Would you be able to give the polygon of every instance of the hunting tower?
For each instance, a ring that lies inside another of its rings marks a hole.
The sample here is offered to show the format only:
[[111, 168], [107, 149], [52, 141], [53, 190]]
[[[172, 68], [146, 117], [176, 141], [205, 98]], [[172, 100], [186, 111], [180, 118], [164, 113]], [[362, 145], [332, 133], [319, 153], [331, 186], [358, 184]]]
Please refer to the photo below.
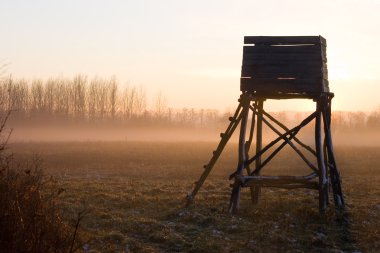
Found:
[[[344, 200], [342, 192], [339, 172], [335, 161], [330, 127], [331, 123], [331, 104], [334, 94], [330, 92], [328, 80], [326, 48], [326, 40], [321, 36], [245, 36], [244, 41], [240, 88], [242, 93], [239, 99], [239, 104], [233, 116], [229, 118], [230, 123], [225, 132], [221, 134], [221, 139], [219, 144], [208, 164], [204, 166], [204, 170], [191, 193], [187, 196], [188, 204], [190, 204], [209, 174], [231, 136], [240, 123], [240, 129], [238, 151], [239, 160], [235, 170], [230, 176], [230, 180], [233, 180], [230, 202], [230, 212], [236, 212], [239, 208], [241, 187], [250, 187], [252, 201], [255, 205], [259, 200], [261, 187], [275, 187], [288, 189], [303, 188], [316, 189], [319, 194], [319, 209], [323, 214], [329, 202], [329, 189], [332, 189], [332, 194], [336, 207], [340, 209], [344, 208]], [[290, 129], [264, 110], [264, 102], [270, 99], [306, 99], [313, 100], [316, 104], [316, 110], [294, 127]], [[260, 174], [271, 159], [286, 145], [290, 146], [301, 158], [310, 170], [309, 174], [302, 176], [264, 176]], [[300, 130], [313, 120], [315, 124], [315, 147], [308, 146], [296, 137]], [[264, 147], [262, 141], [262, 133], [263, 123], [279, 136]], [[309, 152], [315, 159], [310, 159], [302, 152]], [[255, 145], [254, 154], [250, 156], [253, 141]]]

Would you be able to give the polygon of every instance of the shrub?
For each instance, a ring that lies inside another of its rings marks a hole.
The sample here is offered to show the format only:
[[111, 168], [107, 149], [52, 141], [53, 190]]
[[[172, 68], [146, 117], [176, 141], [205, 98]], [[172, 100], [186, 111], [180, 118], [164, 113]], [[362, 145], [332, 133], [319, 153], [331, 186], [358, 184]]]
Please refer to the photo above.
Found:
[[7, 252], [74, 252], [78, 245], [77, 230], [82, 216], [78, 216], [77, 226], [74, 227], [64, 220], [62, 214], [59, 204], [59, 196], [64, 190], [59, 188], [54, 180], [43, 175], [40, 161], [36, 159], [22, 170], [20, 167], [16, 168], [12, 168], [13, 158], [10, 156], [1, 158], [0, 181], [0, 248]]
[[78, 213], [75, 221], [72, 225], [63, 219], [63, 209], [60, 205], [59, 196], [64, 190], [58, 187], [58, 184], [51, 178], [44, 176], [40, 159], [36, 158], [27, 164], [22, 165], [16, 161], [11, 155], [7, 155], [4, 151], [10, 134], [6, 134], [4, 139], [4, 126], [10, 114], [10, 110], [1, 121], [0, 126], [0, 246], [1, 252], [15, 252], [19, 253], [24, 252], [73, 252], [78, 248], [79, 242], [77, 234], [80, 221], [83, 217], [84, 211]]

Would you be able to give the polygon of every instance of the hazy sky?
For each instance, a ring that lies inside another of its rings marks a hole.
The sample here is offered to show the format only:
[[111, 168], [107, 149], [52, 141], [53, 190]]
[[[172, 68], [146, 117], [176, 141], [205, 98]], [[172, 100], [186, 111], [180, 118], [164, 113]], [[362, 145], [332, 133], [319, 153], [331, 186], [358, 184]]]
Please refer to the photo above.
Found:
[[[143, 85], [151, 97], [160, 90], [164, 93], [170, 105], [176, 107], [200, 107], [225, 109], [236, 105], [239, 94], [239, 81], [244, 35], [323, 35], [327, 40], [327, 48], [330, 88], [336, 95], [333, 105], [334, 110], [371, 110], [380, 106], [379, 94], [380, 88], [380, 0], [332, 0], [310, 1], [305, 0], [225, 1], [189, 1], [141, 0], [131, 1], [67, 0], [63, 1], [51, 0], [0, 0], [0, 63], [8, 63], [7, 72], [15, 77], [44, 78], [60, 76], [71, 77], [78, 73], [94, 76], [108, 77], [115, 75], [122, 84]], [[315, 107], [312, 103], [281, 103], [271, 103], [271, 110], [310, 110]]]

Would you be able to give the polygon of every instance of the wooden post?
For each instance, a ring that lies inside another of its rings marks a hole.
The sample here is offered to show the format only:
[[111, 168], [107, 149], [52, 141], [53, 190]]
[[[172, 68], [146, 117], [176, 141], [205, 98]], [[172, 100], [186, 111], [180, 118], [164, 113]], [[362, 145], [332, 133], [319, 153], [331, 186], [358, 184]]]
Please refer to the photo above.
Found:
[[[259, 115], [257, 118], [257, 125], [256, 144], [256, 154], [257, 154], [261, 151], [262, 147], [262, 121], [263, 105], [264, 101], [263, 100], [259, 100], [257, 104], [257, 114]], [[258, 204], [261, 192], [261, 186], [255, 186], [254, 189], [254, 193], [253, 204]], [[260, 167], [261, 167], [261, 154], [256, 160], [255, 164], [255, 168], [258, 172], [254, 175], [258, 175], [260, 174], [260, 170], [256, 169]]]
[[[325, 133], [325, 137], [323, 143], [323, 149], [324, 165], [326, 169], [326, 176], [328, 179], [329, 171], [331, 171], [329, 168], [329, 158], [328, 154], [326, 136], [326, 131]], [[326, 205], [328, 206], [330, 204], [329, 199], [329, 197], [330, 185], [328, 180], [327, 184], [326, 188], [327, 188], [325, 192]], [[326, 125], [324, 116], [323, 118], [323, 122], [324, 126]], [[324, 115], [323, 113], [322, 116]]]
[[236, 213], [240, 206], [241, 179], [243, 171], [245, 167], [245, 163], [247, 159], [246, 156], [246, 144], [245, 142], [246, 130], [250, 101], [249, 95], [244, 94], [241, 96], [242, 112], [241, 126], [240, 130], [239, 141], [238, 159], [239, 157], [238, 165], [236, 171], [235, 181], [233, 185], [233, 189], [231, 194], [229, 210], [230, 213]]
[[323, 106], [321, 103], [321, 99], [318, 99], [316, 104], [317, 104], [316, 109], [317, 113], [315, 121], [315, 144], [316, 148], [317, 158], [319, 173], [319, 208], [321, 213], [324, 213], [327, 205], [326, 196], [325, 191], [328, 190], [327, 187], [327, 177], [326, 168], [324, 164], [323, 151], [322, 143], [321, 130], [321, 115]]
[[[253, 139], [254, 134], [254, 130], [256, 122], [255, 120], [256, 118], [256, 112], [257, 100], [256, 102], [255, 100], [253, 108], [251, 105], [250, 108], [252, 111], [252, 116], [251, 121], [249, 138], [247, 142], [246, 143], [245, 152], [246, 150], [246, 159], [250, 158], [249, 157], [249, 153]], [[251, 199], [252, 203], [254, 203], [255, 195], [254, 186], [250, 187], [250, 191]], [[246, 168], [248, 176], [249, 175], [251, 174], [251, 169], [249, 164], [247, 164]]]
[[326, 147], [327, 151], [329, 168], [331, 184], [333, 191], [334, 201], [337, 209], [344, 209], [344, 198], [342, 193], [340, 176], [337, 167], [334, 156], [330, 124], [331, 126], [331, 96], [326, 103], [327, 103], [327, 107], [323, 114], [324, 122]]

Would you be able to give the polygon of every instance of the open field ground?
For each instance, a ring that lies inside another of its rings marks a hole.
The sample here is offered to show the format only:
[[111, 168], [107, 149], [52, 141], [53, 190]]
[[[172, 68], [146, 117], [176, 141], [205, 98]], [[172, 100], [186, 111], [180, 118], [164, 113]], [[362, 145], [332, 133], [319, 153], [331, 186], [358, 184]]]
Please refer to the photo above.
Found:
[[[9, 145], [17, 161], [28, 159], [37, 153], [43, 160], [46, 174], [54, 175], [65, 190], [62, 196], [62, 207], [69, 213], [85, 207], [89, 212], [81, 224], [82, 232], [88, 240], [82, 249], [86, 252], [355, 252], [380, 252], [380, 147], [362, 147], [340, 146], [336, 147], [336, 155], [343, 181], [343, 188], [348, 206], [345, 221], [337, 221], [332, 203], [326, 215], [320, 216], [318, 212], [317, 191], [299, 190], [288, 191], [277, 189], [264, 189], [261, 202], [255, 207], [251, 205], [248, 188], [243, 191], [241, 209], [237, 215], [229, 215], [227, 211], [230, 191], [228, 177], [236, 167], [237, 144], [230, 144], [225, 151], [191, 207], [185, 208], [185, 196], [203, 170], [202, 166], [207, 162], [217, 143], [187, 142], [183, 143], [112, 142], [74, 142], [70, 143], [16, 143]], [[268, 167], [268, 173], [285, 174], [301, 174], [304, 163], [294, 155], [292, 150], [285, 149]]]

